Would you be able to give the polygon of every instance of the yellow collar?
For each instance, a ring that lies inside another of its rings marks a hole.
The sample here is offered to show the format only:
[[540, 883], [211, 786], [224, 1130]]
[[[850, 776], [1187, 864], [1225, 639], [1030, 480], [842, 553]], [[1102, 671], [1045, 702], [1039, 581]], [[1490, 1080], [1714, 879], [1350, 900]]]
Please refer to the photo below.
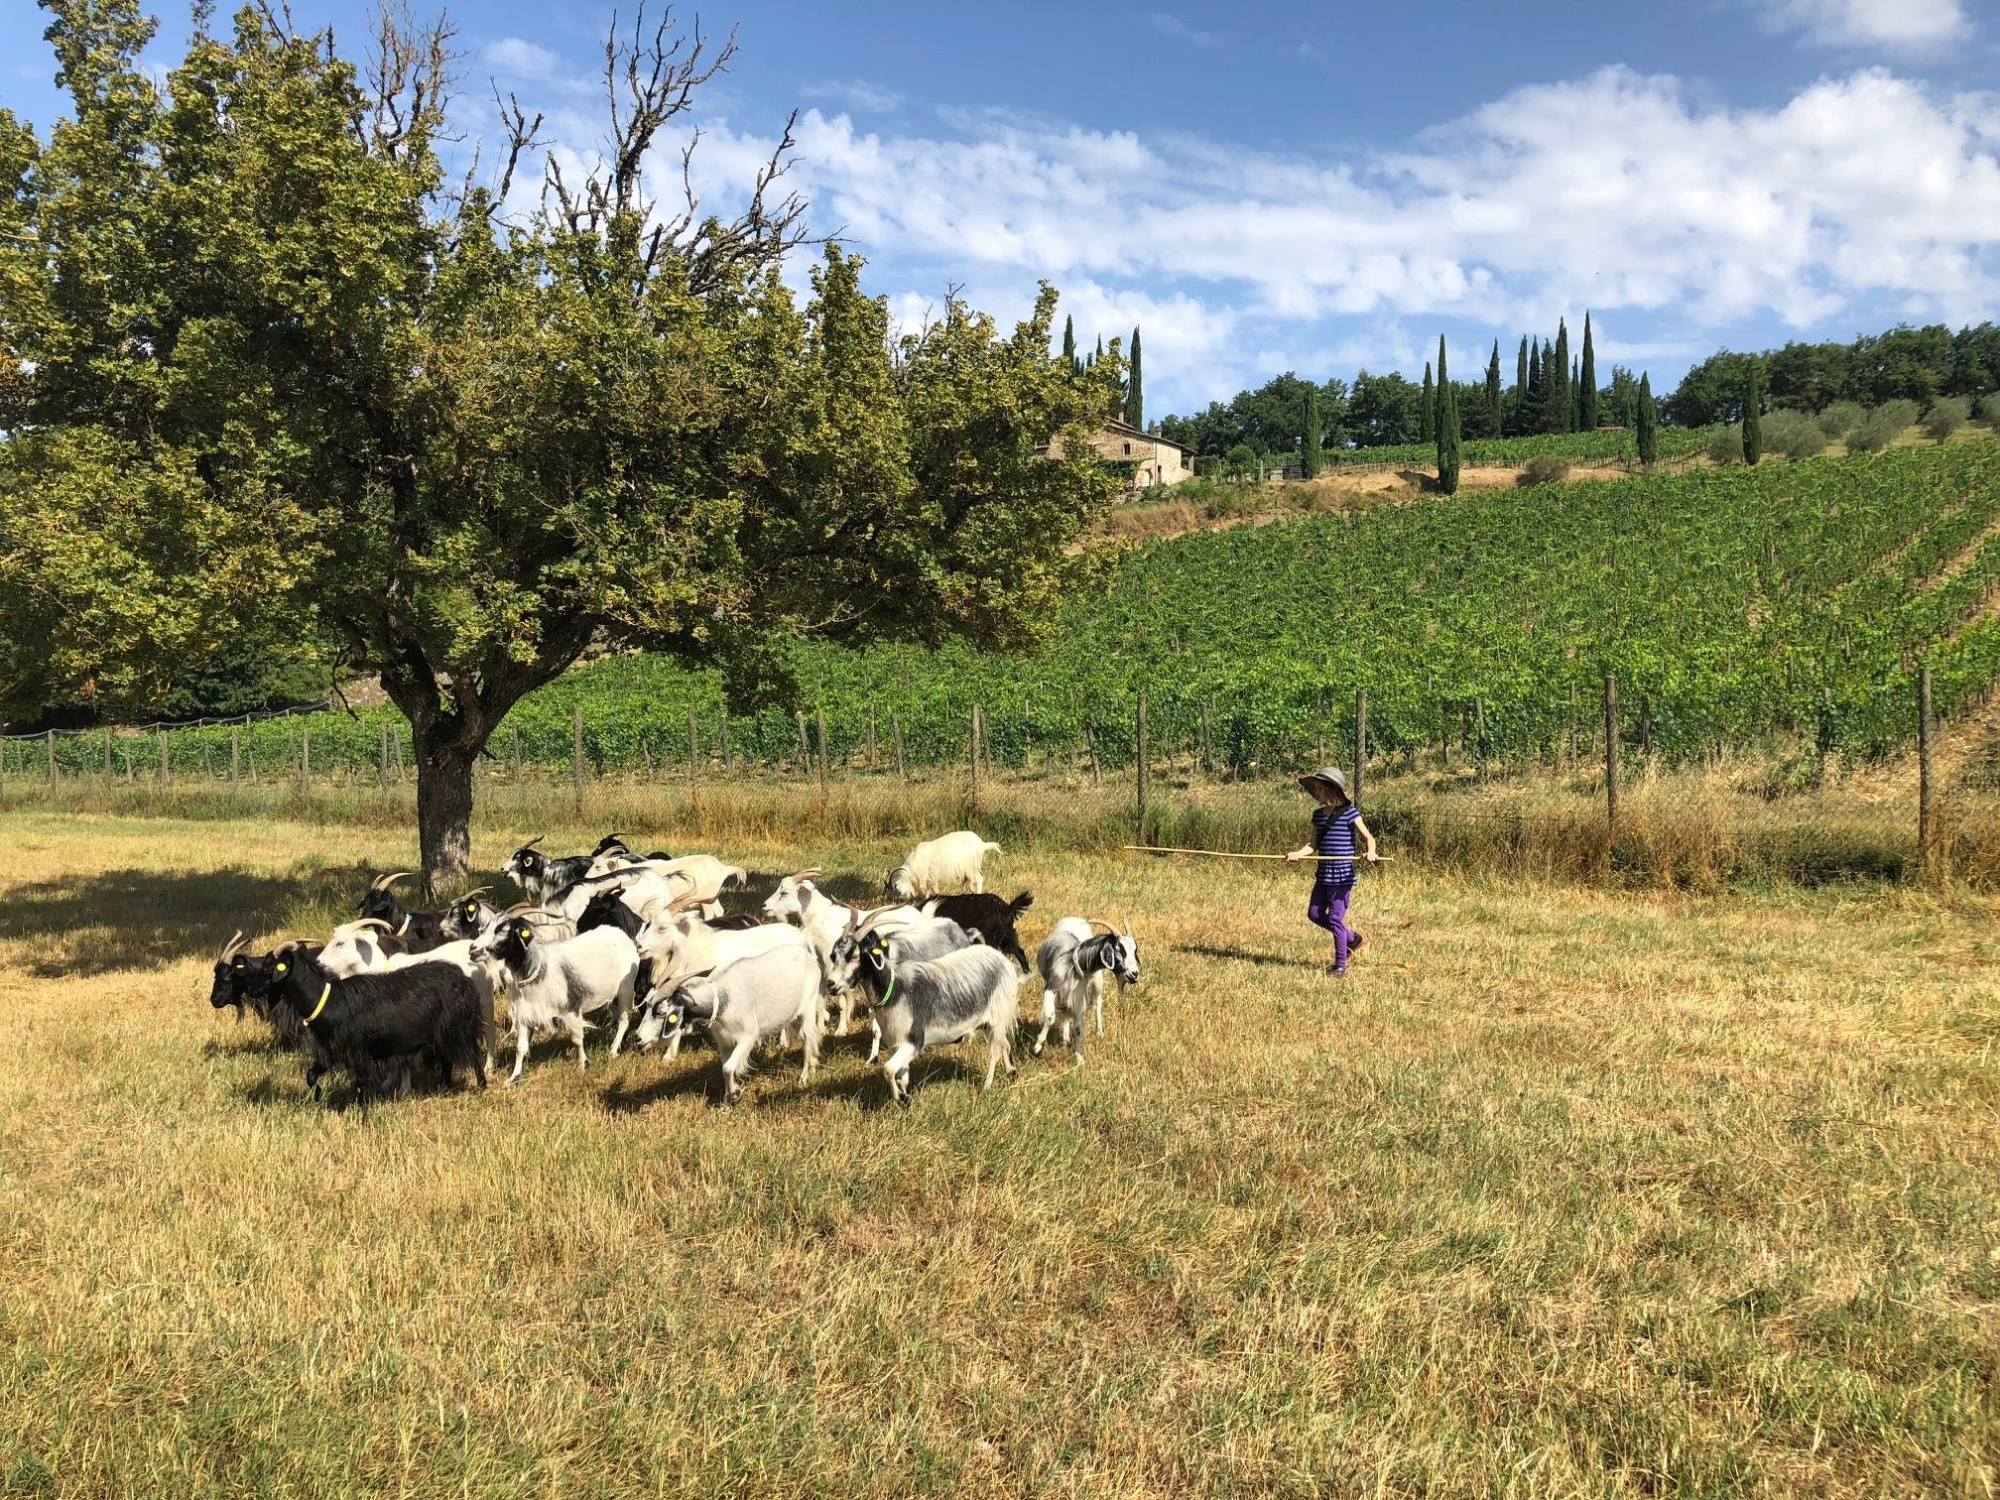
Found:
[[308, 1025], [319, 1016], [324, 1009], [331, 992], [331, 984], [329, 980], [324, 984], [322, 993], [317, 1004], [311, 1014], [305, 1017], [305, 1021]]

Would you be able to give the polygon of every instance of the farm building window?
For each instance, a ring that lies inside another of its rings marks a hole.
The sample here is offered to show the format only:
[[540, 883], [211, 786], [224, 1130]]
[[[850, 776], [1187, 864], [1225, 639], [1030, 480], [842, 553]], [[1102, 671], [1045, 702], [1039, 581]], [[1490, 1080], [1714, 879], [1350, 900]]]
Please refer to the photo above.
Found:
[[1124, 445], [1124, 452], [1126, 455], [1130, 455], [1132, 451], [1132, 445], [1127, 441]]

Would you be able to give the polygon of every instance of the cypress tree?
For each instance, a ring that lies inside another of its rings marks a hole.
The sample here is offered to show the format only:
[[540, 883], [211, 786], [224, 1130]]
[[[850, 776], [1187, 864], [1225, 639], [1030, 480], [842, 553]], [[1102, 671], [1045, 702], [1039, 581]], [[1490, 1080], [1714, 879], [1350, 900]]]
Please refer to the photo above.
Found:
[[1582, 385], [1579, 362], [1573, 362], [1571, 375], [1572, 407], [1571, 414], [1573, 431], [1582, 431], [1582, 412], [1583, 408]]
[[1594, 431], [1599, 424], [1599, 396], [1594, 355], [1591, 314], [1587, 311], [1583, 341], [1581, 374], [1582, 384], [1582, 430]]
[[1540, 343], [1537, 338], [1531, 345], [1527, 390], [1527, 399], [1521, 414], [1519, 431], [1523, 434], [1539, 433], [1542, 429], [1542, 409], [1544, 402], [1544, 381], [1543, 362]]
[[1650, 468], [1657, 460], [1657, 414], [1648, 374], [1641, 374], [1636, 403], [1637, 451], [1642, 465]]
[[1754, 467], [1761, 459], [1761, 364], [1753, 360], [1746, 382], [1743, 400], [1742, 439], [1745, 463]]
[[1132, 335], [1125, 416], [1127, 424], [1144, 431], [1141, 347], [1139, 327], [1135, 326]]
[[1066, 315], [1063, 336], [1062, 355], [1065, 362], [1073, 373], [1080, 371], [1081, 367], [1076, 355], [1076, 345], [1072, 317]]
[[1308, 392], [1301, 446], [1301, 474], [1304, 479], [1311, 480], [1318, 476], [1320, 468], [1320, 456], [1323, 443], [1322, 419], [1319, 388], [1315, 385]]
[[1525, 429], [1529, 404], [1529, 338], [1523, 335], [1518, 351], [1512, 431], [1517, 434]]
[[1437, 365], [1438, 377], [1437, 459], [1439, 487], [1447, 495], [1455, 494], [1459, 485], [1461, 461], [1460, 442], [1460, 420], [1455, 391], [1447, 372], [1445, 341], [1441, 335]]
[[1420, 443], [1432, 442], [1435, 435], [1435, 404], [1436, 396], [1431, 365], [1427, 362], [1425, 367], [1420, 402], [1418, 437]]
[[1547, 432], [1567, 432], [1571, 426], [1568, 337], [1565, 322], [1559, 318], [1559, 329], [1553, 348], [1553, 369], [1545, 369]]
[[1496, 338], [1486, 375], [1485, 388], [1486, 413], [1485, 434], [1490, 437], [1500, 437], [1502, 429], [1501, 364], [1499, 346]]

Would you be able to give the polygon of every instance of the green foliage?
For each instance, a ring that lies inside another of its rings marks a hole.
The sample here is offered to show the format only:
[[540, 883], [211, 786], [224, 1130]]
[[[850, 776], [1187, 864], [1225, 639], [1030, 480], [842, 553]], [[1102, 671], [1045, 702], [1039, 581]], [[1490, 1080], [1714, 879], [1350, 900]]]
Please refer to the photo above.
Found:
[[1225, 457], [1226, 471], [1233, 477], [1239, 478], [1260, 473], [1262, 460], [1256, 450], [1247, 444], [1240, 444], [1230, 450]]
[[1765, 415], [1762, 420], [1763, 444], [1769, 451], [1780, 453], [1794, 461], [1816, 456], [1825, 450], [1829, 440], [1818, 421], [1808, 414], [1793, 410], [1778, 410]]
[[1969, 401], [1962, 397], [1942, 397], [1934, 401], [1923, 419], [1923, 428], [1926, 436], [1935, 441], [1942, 441], [1952, 436], [1970, 418], [1971, 406]]
[[1440, 336], [1438, 359], [1438, 403], [1437, 462], [1439, 488], [1447, 495], [1455, 494], [1459, 488], [1462, 454], [1457, 389], [1449, 379], [1445, 339]]
[[1876, 453], [1886, 450], [1910, 427], [1916, 423], [1920, 415], [1920, 408], [1912, 400], [1897, 400], [1884, 403], [1870, 411], [1860, 424], [1849, 433], [1846, 442], [1851, 450], [1867, 453]]
[[1715, 429], [1706, 447], [1706, 454], [1713, 463], [1725, 466], [1744, 463], [1743, 431], [1739, 424], [1727, 427]]
[[1990, 427], [2000, 430], [2000, 392], [1982, 398], [1978, 404], [1978, 413], [1981, 421]]
[[[1575, 464], [1609, 463], [1636, 457], [1636, 435], [1630, 432], [1610, 431], [1594, 433], [1544, 434], [1503, 438], [1462, 440], [1462, 457], [1465, 464], [1517, 467], [1542, 454], [1556, 454]], [[1435, 445], [1401, 444], [1397, 445], [1329, 451], [1325, 458], [1330, 466], [1391, 464], [1420, 467], [1435, 460]], [[1678, 457], [1701, 452], [1710, 436], [1709, 429], [1662, 428], [1656, 435], [1666, 457]]]
[[1953, 332], [1940, 324], [1917, 328], [1905, 326], [1858, 338], [1851, 343], [1790, 344], [1758, 356], [1721, 352], [1691, 369], [1666, 405], [1673, 422], [1699, 424], [1738, 418], [1736, 404], [1750, 361], [1761, 365], [1769, 397], [1783, 405], [1817, 413], [1840, 401], [1869, 408], [1891, 400], [1913, 400], [1925, 408], [1940, 395], [1974, 397], [2000, 386], [2000, 329], [1990, 322]]
[[1419, 409], [1417, 443], [1428, 444], [1435, 440], [1437, 433], [1438, 399], [1431, 363], [1427, 362], [1425, 366], [1421, 391], [1421, 405]]
[[1301, 475], [1308, 480], [1316, 478], [1320, 471], [1324, 438], [1319, 393], [1316, 388], [1308, 392], [1305, 424], [1301, 437], [1300, 455]]
[[1650, 470], [1658, 460], [1660, 438], [1655, 399], [1652, 392], [1649, 374], [1642, 373], [1635, 397], [1636, 446], [1639, 461]]
[[1850, 401], [1836, 401], [1826, 407], [1819, 415], [1818, 420], [1823, 432], [1832, 440], [1844, 440], [1867, 416], [1866, 409], [1857, 403]]
[[1539, 454], [1530, 460], [1523, 468], [1518, 482], [1521, 487], [1534, 487], [1561, 482], [1568, 479], [1571, 465], [1567, 459], [1556, 453]]
[[1750, 368], [1743, 400], [1741, 427], [1742, 455], [1745, 462], [1753, 468], [1760, 462], [1763, 450], [1762, 419], [1761, 367], [1753, 364]]
[[1581, 359], [1581, 414], [1580, 429], [1587, 432], [1594, 430], [1599, 424], [1599, 392], [1597, 386], [1591, 315], [1587, 311], [1583, 340]]
[[[1241, 392], [1227, 405], [1217, 402], [1191, 417], [1168, 416], [1160, 422], [1162, 436], [1184, 444], [1201, 456], [1220, 457], [1242, 443], [1261, 453], [1290, 452], [1303, 428], [1307, 398], [1316, 389], [1320, 399], [1323, 426], [1329, 441], [1338, 442], [1348, 405], [1348, 386], [1336, 379], [1317, 386], [1287, 371], [1256, 390]], [[1364, 373], [1356, 386], [1370, 378]]]
[[[1185, 744], [1211, 703], [1213, 740], [1233, 762], [1298, 763], [1341, 719], [1356, 687], [1368, 690], [1372, 736], [1384, 752], [1438, 741], [1478, 697], [1495, 754], [1536, 754], [1588, 723], [1604, 671], [1615, 671], [1628, 701], [1652, 700], [1655, 739], [1667, 756], [1702, 756], [1721, 742], [1808, 741], [1874, 754], [1911, 733], [1909, 662], [1928, 651], [1941, 712], [1951, 712], [2000, 679], [2000, 621], [1977, 610], [2000, 576], [2000, 446], [1980, 441], [1794, 466], [1774, 464], [1543, 488], [1531, 507], [1507, 490], [1185, 537], [1130, 550], [1107, 588], [1068, 600], [1048, 648], [1023, 657], [886, 645], [862, 651], [795, 639], [785, 647], [804, 704], [826, 708], [836, 756], [853, 753], [873, 708], [880, 738], [897, 712], [912, 757], [936, 764], [961, 758], [971, 703], [985, 706], [996, 760], [1016, 765], [1029, 748], [1072, 747], [1089, 721], [1107, 764], [1130, 764], [1134, 693], [1148, 692], [1156, 745]], [[524, 701], [515, 717], [527, 758], [567, 766], [571, 705], [584, 704], [593, 760], [609, 767], [684, 757], [687, 709], [696, 708], [712, 746], [724, 702], [721, 678], [653, 656], [619, 655], [573, 672]], [[775, 707], [730, 719], [735, 753], [769, 762], [797, 756], [797, 731], [788, 711]], [[315, 765], [341, 754], [374, 765], [376, 723], [326, 714], [313, 721]], [[282, 753], [287, 727], [256, 726], [262, 765]], [[63, 753], [90, 767], [89, 741]], [[511, 727], [495, 750], [512, 754]]]

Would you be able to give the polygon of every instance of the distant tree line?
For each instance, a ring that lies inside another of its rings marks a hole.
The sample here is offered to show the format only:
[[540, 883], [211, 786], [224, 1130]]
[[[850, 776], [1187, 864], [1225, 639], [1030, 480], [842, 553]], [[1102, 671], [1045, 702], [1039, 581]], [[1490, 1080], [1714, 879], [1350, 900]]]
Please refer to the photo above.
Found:
[[[1898, 328], [1843, 343], [1793, 344], [1758, 355], [1723, 350], [1689, 371], [1673, 394], [1652, 411], [1650, 381], [1620, 364], [1599, 381], [1591, 316], [1586, 314], [1581, 343], [1574, 351], [1565, 321], [1552, 337], [1524, 336], [1517, 342], [1512, 382], [1504, 381], [1501, 344], [1496, 340], [1479, 379], [1451, 383], [1450, 392], [1464, 439], [1587, 431], [1603, 426], [1650, 428], [1655, 419], [1683, 427], [1740, 422], [1754, 364], [1761, 398], [1769, 405], [1817, 413], [1840, 401], [1872, 408], [1892, 401], [1911, 400], [1927, 411], [1941, 397], [1974, 398], [2000, 388], [2000, 329], [1988, 322], [1953, 333], [1942, 325]], [[1188, 416], [1169, 415], [1158, 423], [1159, 433], [1203, 455], [1221, 456], [1243, 447], [1263, 455], [1300, 453], [1309, 428], [1317, 433], [1320, 450], [1434, 443], [1445, 392], [1428, 362], [1419, 383], [1394, 371], [1315, 383], [1291, 371]]]

